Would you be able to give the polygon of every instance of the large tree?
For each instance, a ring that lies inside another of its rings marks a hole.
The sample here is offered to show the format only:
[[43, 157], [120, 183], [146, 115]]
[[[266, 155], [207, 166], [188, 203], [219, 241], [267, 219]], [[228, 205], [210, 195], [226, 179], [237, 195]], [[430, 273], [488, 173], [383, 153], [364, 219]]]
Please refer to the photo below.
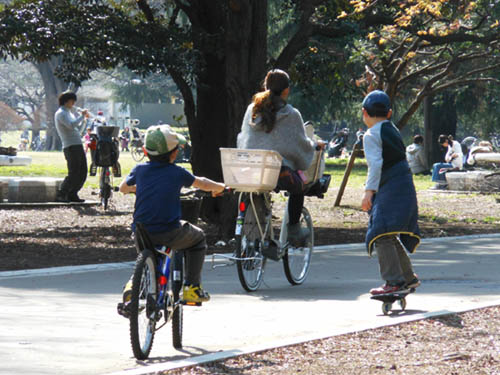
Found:
[[44, 112], [43, 107], [45, 95], [43, 85], [39, 74], [34, 66], [29, 63], [22, 63], [12, 60], [0, 61], [0, 100], [15, 110], [18, 115], [32, 124], [33, 138], [39, 134], [41, 118]]
[[122, 64], [141, 75], [160, 72], [170, 75], [184, 98], [185, 112], [193, 146], [192, 164], [194, 172], [217, 180], [222, 180], [219, 147], [234, 147], [244, 112], [252, 94], [258, 90], [267, 69], [272, 66], [287, 69], [299, 51], [307, 46], [308, 39], [314, 34], [330, 32], [332, 36], [347, 32], [339, 28], [331, 28], [321, 23], [322, 15], [316, 6], [327, 2], [315, 0], [296, 0], [289, 9], [293, 14], [294, 29], [272, 61], [268, 61], [267, 35], [268, 27], [268, 1], [261, 0], [204, 1], [200, 0], [150, 1], [144, 0], [115, 2], [93, 1], [48, 0], [43, 2], [23, 1], [6, 8], [0, 14], [0, 56], [10, 56], [44, 64], [51, 59], [64, 57], [58, 71], [59, 76], [66, 81], [78, 83], [89, 77], [93, 70], [111, 68]]
[[[367, 84], [373, 88], [383, 88], [393, 100], [404, 94], [413, 98], [410, 103], [398, 117], [398, 127], [404, 127], [426, 97], [462, 86], [473, 84], [493, 82], [500, 85], [500, 23], [500, 2], [486, 0], [474, 2], [460, 0], [454, 1], [430, 0], [378, 1], [374, 0], [366, 1], [355, 0], [351, 2], [353, 6], [351, 17], [357, 17], [361, 14], [385, 14], [393, 19], [390, 24], [373, 26], [366, 39], [359, 39], [354, 47], [367, 65], [365, 76]], [[347, 13], [340, 17], [350, 17]]]

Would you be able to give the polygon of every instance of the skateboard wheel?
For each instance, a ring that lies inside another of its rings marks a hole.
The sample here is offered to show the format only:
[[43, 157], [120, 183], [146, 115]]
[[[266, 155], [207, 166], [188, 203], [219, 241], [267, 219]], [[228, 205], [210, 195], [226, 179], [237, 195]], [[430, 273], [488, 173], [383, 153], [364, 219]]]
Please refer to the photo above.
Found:
[[388, 315], [392, 308], [392, 304], [388, 302], [384, 302], [382, 305], [382, 311], [384, 315]]
[[401, 298], [403, 299], [399, 300], [399, 304], [401, 308], [402, 311], [405, 311], [406, 307], [406, 300], [405, 298]]

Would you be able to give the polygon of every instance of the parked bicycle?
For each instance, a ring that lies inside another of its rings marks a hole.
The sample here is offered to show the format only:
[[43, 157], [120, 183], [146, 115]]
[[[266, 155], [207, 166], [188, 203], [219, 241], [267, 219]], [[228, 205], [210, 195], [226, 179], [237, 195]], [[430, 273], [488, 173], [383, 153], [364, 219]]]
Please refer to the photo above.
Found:
[[[99, 193], [101, 204], [105, 210], [107, 210], [113, 191], [118, 191], [118, 187], [113, 187], [113, 177], [121, 177], [121, 168], [118, 161], [119, 157], [119, 150], [117, 138], [119, 131], [119, 127], [115, 126], [97, 126], [97, 142], [95, 154], [95, 164], [99, 169]], [[96, 167], [91, 167], [91, 176], [96, 174], [92, 170]]]
[[[193, 303], [182, 301], [182, 290], [184, 267], [184, 251], [174, 251], [166, 246], [155, 246], [145, 228], [141, 223], [136, 223], [136, 248], [138, 255], [132, 280], [132, 289], [130, 302], [125, 309], [124, 303], [118, 303], [118, 313], [128, 318], [130, 322], [130, 332], [131, 344], [134, 356], [138, 359], [147, 359], [152, 348], [155, 333], [171, 321], [172, 325], [172, 343], [176, 349], [182, 348], [183, 326], [183, 306], [201, 306], [201, 303]], [[198, 197], [208, 194], [199, 190], [192, 190], [180, 196], [196, 195], [197, 197], [184, 201], [189, 205], [183, 205], [183, 218], [195, 223], [198, 217], [201, 201]], [[157, 326], [163, 318], [163, 324]], [[189, 208], [186, 213], [185, 207]]]
[[130, 142], [130, 150], [132, 157], [134, 161], [139, 162], [143, 160], [145, 156], [144, 149], [143, 150], [144, 142], [143, 137], [139, 130], [135, 127], [141, 122], [137, 119], [133, 119], [135, 120], [131, 120], [131, 134], [132, 136]]
[[[222, 257], [236, 263], [239, 280], [243, 288], [249, 292], [257, 290], [263, 281], [264, 271], [267, 259], [278, 261], [283, 260], [284, 274], [291, 285], [300, 285], [306, 280], [310, 267], [312, 254], [314, 249], [314, 231], [312, 218], [307, 208], [303, 207], [300, 219], [300, 225], [309, 229], [309, 236], [301, 246], [293, 246], [289, 243], [287, 230], [288, 224], [288, 208], [285, 207], [279, 235], [275, 229], [276, 225], [272, 209], [273, 204], [271, 194], [276, 185], [282, 160], [281, 156], [273, 151], [230, 149], [221, 149], [225, 184], [239, 193], [238, 204], [238, 213], [235, 232], [236, 248], [233, 255], [217, 254], [213, 257]], [[330, 175], [324, 175], [317, 179], [323, 151], [317, 159], [316, 172], [313, 185], [306, 191], [306, 195], [322, 198], [327, 190], [330, 182]]]

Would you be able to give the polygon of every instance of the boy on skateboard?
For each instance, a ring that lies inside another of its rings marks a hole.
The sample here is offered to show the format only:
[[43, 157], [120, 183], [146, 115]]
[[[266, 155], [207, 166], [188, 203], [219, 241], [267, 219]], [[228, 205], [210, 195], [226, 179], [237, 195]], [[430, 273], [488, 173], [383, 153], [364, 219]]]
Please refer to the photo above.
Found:
[[418, 217], [418, 208], [415, 188], [413, 183], [412, 174], [406, 159], [405, 148], [399, 130], [390, 120], [392, 112], [390, 99], [386, 93], [375, 89], [364, 98], [362, 108], [364, 122], [368, 129], [363, 138], [365, 155], [368, 166], [368, 172], [362, 204], [362, 209], [370, 214], [369, 222], [366, 237], [366, 244], [369, 255], [375, 250], [378, 257], [381, 276], [386, 283], [380, 287], [370, 290], [371, 295], [380, 295], [418, 287], [420, 282], [412, 267], [411, 262], [406, 252], [413, 253], [420, 242], [420, 234], [417, 221]]

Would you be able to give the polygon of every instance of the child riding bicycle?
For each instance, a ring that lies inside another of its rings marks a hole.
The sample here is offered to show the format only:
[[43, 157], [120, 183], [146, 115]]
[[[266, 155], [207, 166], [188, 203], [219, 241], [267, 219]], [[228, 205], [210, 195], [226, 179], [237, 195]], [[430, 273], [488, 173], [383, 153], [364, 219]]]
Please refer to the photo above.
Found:
[[[182, 135], [175, 133], [168, 124], [148, 127], [145, 139], [145, 150], [150, 161], [136, 165], [120, 185], [120, 191], [125, 194], [130, 193], [136, 193], [135, 211], [134, 209], [132, 229], [135, 233], [136, 223], [142, 223], [147, 230], [154, 244], [168, 246], [174, 250], [185, 251], [186, 276], [184, 281], [183, 296], [183, 301], [196, 303], [208, 301], [210, 297], [208, 293], [201, 288], [201, 274], [207, 245], [204, 233], [201, 229], [181, 219], [181, 209], [180, 192], [183, 187], [193, 187], [210, 192], [214, 195], [223, 191], [226, 186], [222, 183], [218, 183], [206, 178], [194, 176], [183, 168], [174, 164], [180, 147], [187, 142]], [[124, 304], [130, 301], [131, 279], [124, 288], [123, 297]]]

